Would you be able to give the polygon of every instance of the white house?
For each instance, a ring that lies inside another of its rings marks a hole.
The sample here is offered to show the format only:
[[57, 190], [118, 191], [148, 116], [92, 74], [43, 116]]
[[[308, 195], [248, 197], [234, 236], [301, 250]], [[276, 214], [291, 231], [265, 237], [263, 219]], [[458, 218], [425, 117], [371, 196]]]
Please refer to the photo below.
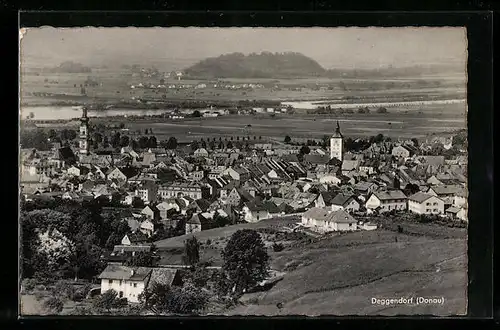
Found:
[[148, 220], [144, 220], [140, 225], [140, 231], [147, 236], [150, 237], [153, 235], [154, 231], [154, 226], [153, 222], [147, 219]]
[[445, 206], [449, 206], [453, 205], [456, 196], [460, 194], [460, 196], [463, 196], [463, 187], [459, 185], [436, 185], [438, 186], [434, 186], [430, 187], [427, 193], [435, 196], [438, 197], [444, 201], [445, 205]]
[[336, 175], [327, 173], [329, 174], [319, 175], [318, 174], [319, 182], [322, 183], [331, 184], [335, 185], [339, 185], [341, 182], [341, 181]]
[[202, 224], [200, 218], [200, 216], [196, 214], [192, 214], [194, 215], [187, 221], [186, 220], [185, 233], [186, 235], [191, 233], [200, 232], [202, 229]]
[[464, 221], [468, 221], [468, 209], [464, 207], [457, 207], [453, 206], [446, 209], [445, 214], [450, 217], [456, 219], [458, 219]]
[[280, 214], [279, 208], [272, 202], [265, 202], [261, 203], [246, 203], [243, 208], [244, 216], [245, 221], [250, 222], [258, 222], [262, 220], [271, 218]]
[[418, 214], [444, 214], [444, 201], [439, 198], [438, 197], [421, 192], [418, 192], [408, 197], [408, 211]]
[[113, 290], [117, 292], [119, 298], [125, 298], [130, 302], [136, 303], [139, 302], [139, 296], [146, 288], [151, 287], [153, 283], [157, 283], [171, 285], [179, 285], [181, 282], [180, 276], [178, 270], [163, 268], [139, 267], [131, 267], [115, 264], [108, 264], [102, 273], [98, 277], [101, 281], [101, 294], [109, 290]]
[[396, 157], [405, 158], [406, 158], [410, 157], [411, 153], [409, 149], [407, 147], [403, 146], [397, 146], [392, 149], [391, 154]]
[[331, 210], [333, 211], [344, 210], [348, 212], [352, 212], [357, 211], [360, 209], [360, 205], [358, 201], [352, 196], [346, 195], [341, 193], [339, 194], [338, 194], [332, 199], [331, 204]]
[[367, 209], [379, 209], [383, 212], [395, 210], [406, 210], [407, 206], [407, 198], [405, 194], [400, 190], [390, 190], [377, 192], [372, 193], [368, 199], [365, 205]]
[[326, 209], [315, 208], [311, 208], [302, 215], [302, 225], [311, 229], [312, 230], [323, 233], [333, 231], [353, 231], [357, 230], [357, 221], [349, 214], [342, 210], [336, 211], [334, 212], [330, 210]]
[[198, 148], [198, 149], [194, 151], [194, 156], [197, 157], [208, 157], [209, 153], [208, 152], [205, 148]]

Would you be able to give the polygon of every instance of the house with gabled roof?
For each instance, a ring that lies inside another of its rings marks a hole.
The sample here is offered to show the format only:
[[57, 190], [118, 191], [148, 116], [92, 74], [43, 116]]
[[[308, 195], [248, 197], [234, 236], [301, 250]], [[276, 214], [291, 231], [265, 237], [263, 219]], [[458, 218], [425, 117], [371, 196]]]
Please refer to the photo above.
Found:
[[360, 207], [361, 206], [359, 202], [353, 195], [349, 195], [341, 193], [340, 193], [335, 196], [331, 202], [331, 210], [334, 211], [340, 210], [344, 210], [347, 212], [354, 212], [359, 211]]
[[379, 191], [373, 192], [367, 200], [365, 205], [367, 209], [374, 210], [378, 209], [382, 212], [390, 211], [395, 210], [407, 210], [407, 196], [400, 190], [381, 190]]
[[443, 200], [445, 204], [445, 208], [447, 208], [452, 205], [453, 205], [455, 198], [456, 194], [463, 194], [464, 188], [460, 185], [437, 185], [429, 188], [430, 189], [426, 192], [429, 194], [438, 197]]
[[418, 214], [444, 214], [444, 201], [437, 197], [432, 195], [421, 192], [418, 192], [408, 197], [408, 211]]
[[139, 302], [139, 296], [148, 288], [150, 289], [156, 283], [164, 284], [170, 286], [178, 286], [182, 285], [182, 279], [178, 269], [170, 269], [158, 267], [157, 268], [147, 267], [130, 267], [118, 264], [109, 263], [103, 271], [98, 277], [101, 281], [101, 294], [109, 290], [115, 290], [118, 294], [118, 298], [124, 298], [133, 303]]
[[139, 245], [147, 242], [147, 236], [146, 236], [142, 233], [138, 231], [138, 232], [126, 234], [122, 239], [121, 242], [122, 245], [135, 245], [139, 244]]
[[196, 213], [192, 215], [190, 219], [186, 221], [185, 232], [186, 235], [189, 234], [202, 231], [205, 224], [206, 224], [206, 219], [200, 214], [196, 214]]
[[312, 208], [303, 213], [301, 224], [306, 227], [314, 231], [322, 233], [333, 231], [353, 231], [357, 230], [357, 220], [355, 219], [349, 214], [343, 210], [333, 211], [328, 209]]
[[253, 201], [245, 203], [243, 208], [244, 216], [245, 221], [250, 222], [257, 222], [277, 216], [281, 213], [280, 209], [271, 201]]

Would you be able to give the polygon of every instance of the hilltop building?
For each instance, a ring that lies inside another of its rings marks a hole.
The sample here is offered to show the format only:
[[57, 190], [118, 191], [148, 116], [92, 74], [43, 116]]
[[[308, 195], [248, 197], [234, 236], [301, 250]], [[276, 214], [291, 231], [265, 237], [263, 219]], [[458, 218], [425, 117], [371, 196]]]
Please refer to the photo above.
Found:
[[335, 133], [332, 136], [330, 140], [330, 159], [334, 159], [335, 158], [341, 161], [343, 160], [343, 137], [340, 131], [340, 128], [339, 123], [337, 120], [337, 125]]

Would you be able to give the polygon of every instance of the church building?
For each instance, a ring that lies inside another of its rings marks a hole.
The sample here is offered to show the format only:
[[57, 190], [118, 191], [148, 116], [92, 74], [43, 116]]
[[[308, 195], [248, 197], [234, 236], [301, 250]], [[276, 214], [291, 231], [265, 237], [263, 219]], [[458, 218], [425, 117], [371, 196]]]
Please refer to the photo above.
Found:
[[89, 154], [89, 119], [87, 115], [87, 109], [83, 107], [83, 113], [81, 118], [80, 119], [79, 141], [79, 152], [81, 155], [85, 155]]
[[337, 125], [335, 133], [332, 136], [330, 140], [330, 159], [336, 158], [340, 161], [343, 161], [343, 137], [340, 131], [340, 128], [339, 123], [337, 120]]

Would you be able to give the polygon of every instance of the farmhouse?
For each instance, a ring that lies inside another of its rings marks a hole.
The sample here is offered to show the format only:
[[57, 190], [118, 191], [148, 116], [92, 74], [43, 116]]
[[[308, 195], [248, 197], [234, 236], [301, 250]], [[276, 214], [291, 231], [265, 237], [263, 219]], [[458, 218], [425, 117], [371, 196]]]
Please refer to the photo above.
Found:
[[125, 298], [130, 302], [139, 303], [139, 296], [143, 291], [154, 283], [158, 283], [170, 285], [180, 285], [182, 281], [178, 270], [163, 268], [139, 267], [130, 267], [114, 264], [108, 264], [104, 271], [100, 274], [98, 278], [101, 279], [101, 294], [111, 289], [117, 292], [119, 298]]
[[343, 210], [339, 210], [334, 212], [330, 210], [326, 209], [315, 208], [311, 208], [302, 215], [302, 225], [311, 229], [318, 232], [341, 231], [352, 231], [357, 230], [357, 221], [350, 215]]
[[437, 197], [432, 195], [421, 192], [417, 192], [408, 198], [408, 210], [414, 213], [419, 214], [444, 214], [444, 201]]
[[406, 210], [407, 199], [406, 195], [400, 190], [389, 190], [385, 191], [373, 192], [366, 202], [366, 208], [374, 210], [380, 208], [380, 211], [385, 212], [393, 210]]

